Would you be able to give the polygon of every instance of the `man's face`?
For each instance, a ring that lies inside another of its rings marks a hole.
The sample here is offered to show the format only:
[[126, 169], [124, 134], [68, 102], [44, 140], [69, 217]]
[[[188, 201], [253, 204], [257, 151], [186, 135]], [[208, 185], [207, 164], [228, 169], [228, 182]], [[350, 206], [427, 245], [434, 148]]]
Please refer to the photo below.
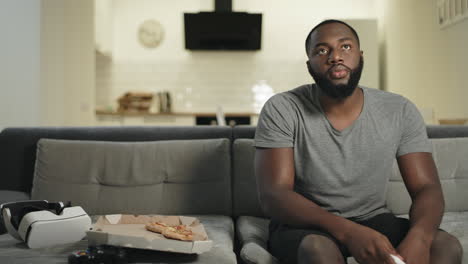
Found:
[[309, 71], [317, 84], [323, 92], [325, 94], [332, 98], [339, 99], [343, 99], [351, 95], [359, 82], [363, 66], [363, 60], [357, 39], [348, 27], [339, 23], [333, 23], [320, 26], [311, 36], [310, 49], [308, 55], [309, 59], [307, 63]]

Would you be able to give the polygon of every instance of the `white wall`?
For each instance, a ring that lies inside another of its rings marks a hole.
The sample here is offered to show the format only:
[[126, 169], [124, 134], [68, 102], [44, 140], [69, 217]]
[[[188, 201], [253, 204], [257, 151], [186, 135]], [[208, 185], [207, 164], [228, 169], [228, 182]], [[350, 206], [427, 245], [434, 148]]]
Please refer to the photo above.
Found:
[[0, 49], [0, 129], [12, 126], [32, 126], [40, 124], [40, 104], [38, 98], [39, 96], [40, 84], [40, 35], [39, 31], [40, 25], [40, 2], [33, 0], [2, 0], [0, 3], [0, 30], [1, 34]]
[[377, 19], [354, 19], [350, 20], [343, 20], [350, 25], [355, 29], [359, 36], [360, 42], [360, 48], [363, 52], [364, 62], [364, 67], [363, 71], [361, 75], [360, 84], [368, 87], [380, 89], [380, 69], [381, 65], [379, 55], [378, 27], [378, 23]]
[[0, 108], [0, 128], [15, 126], [61, 125], [90, 125], [94, 123], [95, 74], [94, 61], [94, 13], [93, 0], [67, 1], [59, 0], [5, 0], [0, 2], [0, 30], [2, 37], [0, 44], [0, 87], [1, 91]]
[[[304, 49], [304, 41], [307, 34], [314, 25], [326, 18], [351, 19], [353, 18], [366, 19], [378, 17], [374, 0], [363, 0], [355, 1], [337, 0], [332, 3], [328, 2], [304, 0], [287, 1], [277, 0], [233, 0], [233, 10], [263, 13], [262, 47], [260, 51], [250, 52], [236, 51], [232, 52], [218, 51], [187, 51], [184, 47], [184, 39], [183, 12], [213, 11], [215, 0], [179, 0], [175, 1], [155, 0], [113, 0], [114, 17], [112, 61], [102, 56], [97, 56], [97, 101], [101, 107], [114, 106], [117, 98], [125, 92], [131, 90], [155, 91], [166, 90], [170, 91], [174, 98], [175, 111], [207, 111], [214, 112], [217, 104], [222, 104], [225, 111], [236, 112], [252, 111], [253, 98], [250, 88], [260, 80], [266, 80], [276, 92], [288, 90], [302, 84], [313, 82], [305, 67], [306, 56]], [[165, 28], [165, 38], [160, 47], [152, 50], [144, 48], [138, 44], [136, 34], [138, 25], [147, 19], [157, 19]]]
[[446, 118], [468, 118], [468, 109], [465, 104], [468, 97], [468, 82], [466, 77], [468, 73], [468, 68], [466, 64], [468, 60], [468, 19], [445, 29], [440, 29], [437, 22], [436, 0], [429, 1], [425, 0], [384, 0], [383, 24], [385, 44], [384, 49], [385, 54], [383, 62], [385, 66], [384, 77], [384, 89], [401, 94], [409, 98], [421, 109], [434, 109], [435, 120]]
[[42, 0], [41, 5], [41, 83], [41, 97], [43, 118], [41, 125], [61, 125], [67, 126], [90, 125], [94, 124], [95, 118], [94, 112], [95, 98], [95, 84], [94, 29], [94, 0], [82, 0], [78, 1], [70, 0]]
[[438, 87], [433, 87], [440, 99], [438, 109], [440, 109], [438, 115], [441, 118], [468, 118], [468, 112], [467, 102], [468, 94], [468, 48], [468, 19], [466, 19], [459, 23], [445, 29], [436, 37], [442, 39], [441, 52], [450, 51], [445, 58], [446, 60], [441, 64], [437, 64], [441, 72], [446, 74], [445, 80], [451, 80], [451, 82], [444, 83]]

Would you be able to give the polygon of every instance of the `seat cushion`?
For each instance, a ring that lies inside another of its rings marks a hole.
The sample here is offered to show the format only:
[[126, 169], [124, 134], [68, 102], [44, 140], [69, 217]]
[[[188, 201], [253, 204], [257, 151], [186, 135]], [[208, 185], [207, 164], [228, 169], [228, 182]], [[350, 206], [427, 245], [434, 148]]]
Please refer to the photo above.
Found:
[[35, 174], [33, 182], [32, 198], [54, 201], [70, 201], [75, 205], [81, 205], [88, 214], [94, 215], [119, 213], [128, 214], [202, 214], [231, 215], [230, 143], [228, 139], [180, 140], [144, 142], [116, 142], [42, 139], [38, 142]]
[[[240, 257], [245, 263], [272, 264], [278, 263], [278, 260], [267, 252], [268, 230], [269, 220], [264, 218], [245, 216], [238, 217], [236, 224], [236, 230], [239, 241], [241, 245], [241, 250]], [[462, 245], [464, 253], [462, 264], [468, 264], [468, 237], [468, 212], [446, 212], [440, 227], [444, 230], [458, 238]], [[348, 260], [348, 264], [358, 264], [351, 256]], [[407, 217], [407, 215], [401, 215], [401, 217]]]
[[76, 243], [53, 247], [38, 249], [30, 249], [23, 243], [15, 239], [8, 234], [0, 235], [0, 263], [24, 264], [35, 263], [33, 264], [67, 263], [67, 256], [72, 252], [84, 249], [88, 246], [85, 240]]
[[464, 264], [468, 264], [468, 211], [463, 212], [445, 212], [440, 228], [457, 237], [462, 245], [464, 253], [462, 263]]
[[[221, 263], [232, 264], [236, 264], [236, 257], [233, 251], [234, 227], [232, 219], [226, 216], [202, 215], [196, 215], [203, 224], [209, 237], [213, 242], [213, 248], [209, 251], [199, 255], [193, 254], [182, 254], [145, 250], [136, 250], [131, 256], [131, 261], [138, 263], [200, 263], [217, 264]], [[67, 257], [70, 253], [87, 248], [87, 242], [83, 240], [76, 243], [47, 248], [35, 249], [28, 249], [25, 244], [15, 239], [8, 234], [0, 235], [0, 263], [23, 264], [36, 263], [40, 264], [63, 263], [67, 263]]]

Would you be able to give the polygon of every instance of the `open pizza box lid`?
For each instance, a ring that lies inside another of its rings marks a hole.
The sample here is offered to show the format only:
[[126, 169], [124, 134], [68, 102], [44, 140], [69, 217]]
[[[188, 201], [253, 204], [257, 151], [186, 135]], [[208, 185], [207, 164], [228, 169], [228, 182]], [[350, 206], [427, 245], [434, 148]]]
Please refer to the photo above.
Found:
[[[208, 239], [205, 229], [196, 217], [174, 216], [150, 215], [127, 215], [118, 214], [110, 215], [100, 216], [87, 234], [88, 243], [91, 245], [99, 245], [103, 244], [126, 247], [144, 249], [184, 253], [190, 254], [194, 253], [199, 254], [210, 250], [212, 246], [212, 241]], [[161, 234], [146, 230], [145, 224], [149, 222], [161, 222], [173, 226], [181, 224], [189, 226], [193, 233], [194, 241], [184, 241], [166, 238]]]

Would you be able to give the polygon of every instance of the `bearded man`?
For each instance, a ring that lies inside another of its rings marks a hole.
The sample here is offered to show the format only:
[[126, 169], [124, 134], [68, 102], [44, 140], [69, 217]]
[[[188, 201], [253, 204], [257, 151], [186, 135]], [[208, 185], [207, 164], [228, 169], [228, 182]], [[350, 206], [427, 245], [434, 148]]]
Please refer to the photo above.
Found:
[[[360, 263], [396, 263], [394, 256], [408, 264], [451, 263], [461, 263], [462, 247], [455, 237], [438, 228], [444, 211], [444, 199], [424, 121], [414, 104], [402, 96], [361, 86], [359, 82], [364, 63], [363, 54], [356, 31], [346, 23], [336, 20], [326, 20], [313, 28], [306, 39], [307, 67], [315, 82], [274, 96], [265, 104], [260, 116], [255, 136], [256, 156], [255, 167], [261, 205], [265, 212], [271, 216], [269, 244], [269, 250], [283, 263], [346, 263], [346, 258], [352, 256]], [[396, 217], [385, 205], [385, 192], [395, 158], [412, 201], [408, 219]]]

